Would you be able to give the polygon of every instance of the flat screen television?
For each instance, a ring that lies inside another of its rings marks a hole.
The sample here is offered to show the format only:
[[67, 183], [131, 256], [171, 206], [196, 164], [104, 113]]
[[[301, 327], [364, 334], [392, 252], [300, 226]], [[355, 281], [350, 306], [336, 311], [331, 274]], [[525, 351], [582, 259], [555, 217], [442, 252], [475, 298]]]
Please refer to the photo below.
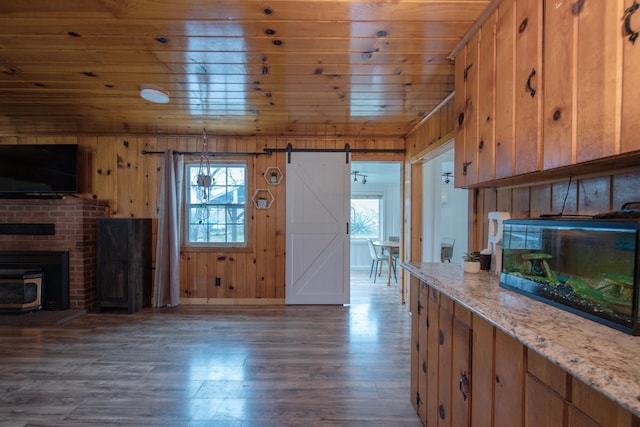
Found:
[[49, 144], [35, 145], [28, 144], [24, 145], [0, 145], [0, 197], [20, 197], [39, 196], [50, 197], [74, 194], [78, 192], [78, 146], [73, 144]]

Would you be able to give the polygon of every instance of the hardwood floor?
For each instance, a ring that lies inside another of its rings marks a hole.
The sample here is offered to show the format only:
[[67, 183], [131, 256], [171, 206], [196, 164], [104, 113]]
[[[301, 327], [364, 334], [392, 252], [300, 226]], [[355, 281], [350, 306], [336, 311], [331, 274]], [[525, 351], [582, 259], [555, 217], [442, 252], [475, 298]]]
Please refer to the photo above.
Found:
[[90, 313], [59, 326], [35, 327], [0, 326], [0, 426], [223, 426], [235, 427], [326, 426], [372, 426], [417, 427], [421, 424], [410, 403], [409, 389], [410, 315], [400, 303], [397, 284], [369, 283], [368, 272], [352, 274], [352, 304], [348, 306], [190, 307], [142, 311], [132, 315], [121, 312]]

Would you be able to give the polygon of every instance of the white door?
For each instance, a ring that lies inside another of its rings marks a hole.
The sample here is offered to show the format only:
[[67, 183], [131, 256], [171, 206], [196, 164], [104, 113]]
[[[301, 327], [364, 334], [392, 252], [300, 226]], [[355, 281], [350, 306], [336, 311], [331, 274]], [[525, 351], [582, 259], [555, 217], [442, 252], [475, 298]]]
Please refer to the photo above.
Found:
[[346, 163], [345, 153], [312, 153], [294, 152], [286, 170], [286, 285], [285, 303], [290, 304], [348, 304], [350, 300], [349, 266], [350, 246], [349, 225], [350, 219], [350, 165]]

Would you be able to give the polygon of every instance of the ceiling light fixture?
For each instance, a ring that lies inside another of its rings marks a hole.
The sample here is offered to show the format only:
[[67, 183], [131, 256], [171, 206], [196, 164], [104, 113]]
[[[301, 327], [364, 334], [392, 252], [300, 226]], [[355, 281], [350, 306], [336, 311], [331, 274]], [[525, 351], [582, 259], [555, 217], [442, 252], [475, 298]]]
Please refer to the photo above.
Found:
[[350, 174], [354, 176], [353, 182], [358, 184], [358, 180], [359, 176], [361, 178], [361, 182], [362, 184], [366, 184], [367, 180], [367, 175], [365, 175], [361, 173], [358, 171], [354, 171]]
[[157, 103], [168, 103], [170, 99], [168, 93], [158, 88], [147, 85], [141, 87], [140, 96], [144, 99], [150, 102]]

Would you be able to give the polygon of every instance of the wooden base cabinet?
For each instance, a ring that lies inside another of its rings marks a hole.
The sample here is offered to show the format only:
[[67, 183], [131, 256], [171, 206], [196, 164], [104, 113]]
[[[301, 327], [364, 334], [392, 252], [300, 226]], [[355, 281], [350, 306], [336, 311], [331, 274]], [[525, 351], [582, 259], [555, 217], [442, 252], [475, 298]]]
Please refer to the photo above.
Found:
[[117, 308], [126, 308], [130, 314], [139, 311], [144, 307], [150, 305], [151, 299], [151, 219], [131, 219], [109, 218], [107, 219], [98, 219], [97, 226], [97, 311], [101, 312], [104, 307]]
[[411, 371], [411, 398], [424, 426], [523, 427], [636, 427], [640, 426], [640, 419], [533, 350], [526, 347], [510, 335], [470, 311], [428, 284], [411, 277], [412, 344]]
[[412, 296], [416, 299], [412, 306], [412, 314], [418, 326], [417, 334], [411, 336], [416, 340], [411, 346], [415, 354], [411, 361], [417, 365], [412, 367], [412, 382], [411, 389], [414, 394], [414, 405], [423, 424], [430, 426], [470, 426], [470, 395], [471, 373], [470, 344], [471, 340], [469, 323], [470, 315], [468, 311], [434, 289], [420, 282], [412, 283]]

